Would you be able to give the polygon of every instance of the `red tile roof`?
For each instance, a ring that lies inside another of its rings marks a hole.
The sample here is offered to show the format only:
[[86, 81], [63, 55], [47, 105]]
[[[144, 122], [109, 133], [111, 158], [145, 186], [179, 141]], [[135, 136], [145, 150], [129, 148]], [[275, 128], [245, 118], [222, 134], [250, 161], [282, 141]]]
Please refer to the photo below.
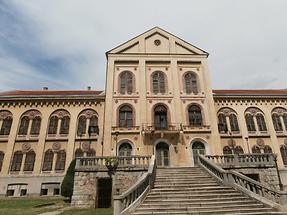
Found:
[[104, 92], [103, 91], [87, 90], [18, 90], [14, 91], [0, 92], [0, 97], [28, 97], [33, 96], [31, 97], [44, 96], [82, 96], [95, 95], [99, 95]]
[[243, 96], [256, 95], [260, 96], [269, 95], [286, 95], [287, 97], [287, 89], [265, 89], [247, 90], [239, 90], [235, 89], [233, 90], [213, 90], [213, 93], [216, 95], [234, 95], [238, 96], [242, 95]]

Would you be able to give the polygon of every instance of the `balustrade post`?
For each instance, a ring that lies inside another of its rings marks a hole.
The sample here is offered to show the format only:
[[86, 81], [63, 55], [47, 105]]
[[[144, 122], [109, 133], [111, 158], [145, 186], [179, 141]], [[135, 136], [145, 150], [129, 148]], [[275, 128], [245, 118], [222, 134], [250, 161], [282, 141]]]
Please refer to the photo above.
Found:
[[279, 202], [281, 206], [282, 205], [285, 210], [287, 210], [287, 194], [286, 193], [282, 194], [282, 192], [279, 198]]
[[114, 204], [114, 210], [113, 215], [120, 215], [123, 209], [122, 200], [121, 202], [120, 196], [116, 195], [114, 197], [114, 202], [113, 200]]
[[76, 160], [76, 169], [80, 167], [81, 163], [80, 164], [80, 159], [78, 157]]

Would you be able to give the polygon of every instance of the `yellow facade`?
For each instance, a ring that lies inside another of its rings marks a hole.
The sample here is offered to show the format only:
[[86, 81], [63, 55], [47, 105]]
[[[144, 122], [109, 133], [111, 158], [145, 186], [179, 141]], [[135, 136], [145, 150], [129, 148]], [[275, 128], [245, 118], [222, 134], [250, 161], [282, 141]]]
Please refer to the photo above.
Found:
[[[106, 53], [107, 61], [106, 92], [99, 92], [90, 90], [82, 91], [25, 91], [5, 92], [0, 95], [0, 129], [9, 114], [13, 118], [9, 135], [0, 134], [0, 151], [3, 155], [0, 173], [0, 195], [46, 195], [58, 194], [59, 185], [67, 168], [74, 157], [77, 149], [81, 148], [84, 156], [91, 156], [90, 150], [93, 149], [96, 156], [127, 155], [148, 155], [157, 154], [159, 165], [178, 166], [195, 166], [195, 158], [197, 153], [216, 155], [223, 154], [223, 148], [228, 146], [230, 151], [235, 151], [240, 146], [244, 153], [251, 153], [255, 145], [263, 152], [267, 144], [278, 156], [278, 166], [283, 177], [287, 173], [281, 153], [284, 159], [284, 148], [287, 143], [287, 122], [284, 114], [287, 107], [287, 90], [240, 90], [212, 90], [210, 80], [207, 63], [208, 53], [161, 29], [156, 27], [136, 37]], [[28, 114], [27, 130], [24, 135], [19, 135], [21, 120], [28, 111], [35, 111]], [[33, 126], [33, 120], [38, 113], [41, 120], [39, 134], [31, 134]], [[32, 172], [25, 163], [27, 156], [30, 151], [35, 151], [35, 157]], [[89, 126], [92, 120], [92, 114], [96, 119], [96, 126], [99, 131], [89, 135]], [[85, 128], [81, 128], [83, 132], [78, 133], [81, 114], [87, 115]], [[62, 123], [65, 113], [69, 117], [68, 132], [63, 132], [60, 127], [68, 124]], [[251, 127], [247, 127], [246, 116], [249, 111], [255, 122]], [[51, 118], [55, 113], [59, 115], [55, 125], [51, 127]], [[271, 117], [274, 110], [281, 116], [276, 120]], [[22, 152], [22, 155], [15, 158], [15, 152]], [[51, 152], [50, 157], [44, 155], [49, 149]], [[218, 118], [220, 113], [223, 118], [222, 124]], [[274, 127], [274, 119], [277, 123], [277, 132]], [[65, 153], [65, 157], [60, 157], [60, 151]], [[259, 113], [264, 117], [257, 117]], [[261, 124], [265, 122], [266, 128]]]

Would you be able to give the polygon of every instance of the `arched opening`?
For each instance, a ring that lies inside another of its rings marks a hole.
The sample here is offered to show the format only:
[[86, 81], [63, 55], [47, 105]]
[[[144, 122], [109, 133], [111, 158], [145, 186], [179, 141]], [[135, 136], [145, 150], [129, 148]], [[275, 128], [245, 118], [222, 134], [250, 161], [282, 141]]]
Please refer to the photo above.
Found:
[[161, 142], [156, 145], [156, 157], [157, 165], [160, 166], [169, 166], [170, 162], [169, 151], [169, 145], [164, 142]]
[[133, 125], [133, 112], [132, 108], [128, 105], [122, 105], [124, 106], [120, 107], [119, 112], [119, 119], [118, 123], [120, 127], [122, 127], [131, 128]]
[[195, 127], [199, 127], [203, 125], [202, 115], [201, 108], [197, 105], [190, 105], [188, 109], [189, 123], [190, 126]]
[[205, 155], [206, 153], [205, 146], [202, 142], [198, 141], [195, 141], [192, 145], [192, 149], [193, 155], [194, 165], [198, 165], [198, 157], [201, 153], [201, 155]]
[[[130, 143], [126, 142], [125, 142], [121, 144], [118, 149], [118, 155], [124, 157], [130, 157], [132, 154], [132, 147]], [[124, 165], [127, 164], [131, 164], [131, 160], [130, 158], [126, 158], [122, 160], [120, 160], [120, 164]]]
[[154, 109], [154, 117], [155, 129], [166, 129], [168, 126], [167, 109], [165, 106], [161, 105], [157, 105]]

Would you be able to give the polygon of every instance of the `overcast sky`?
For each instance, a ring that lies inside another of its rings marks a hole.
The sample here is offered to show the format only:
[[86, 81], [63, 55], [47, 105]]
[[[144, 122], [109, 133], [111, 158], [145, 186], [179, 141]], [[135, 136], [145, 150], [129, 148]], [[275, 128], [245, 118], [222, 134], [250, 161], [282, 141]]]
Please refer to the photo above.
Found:
[[224, 0], [179, 0], [175, 1], [163, 0], [113, 0], [10, 0], [0, 0], [0, 91], [19, 89], [40, 89], [44, 86], [54, 89], [84, 89], [88, 86], [100, 90], [104, 89], [106, 63], [105, 52], [141, 33], [153, 27], [158, 26], [199, 47], [210, 53], [209, 60], [209, 68], [213, 89], [258, 88], [287, 88], [287, 0], [242, 0], [238, 1]]

